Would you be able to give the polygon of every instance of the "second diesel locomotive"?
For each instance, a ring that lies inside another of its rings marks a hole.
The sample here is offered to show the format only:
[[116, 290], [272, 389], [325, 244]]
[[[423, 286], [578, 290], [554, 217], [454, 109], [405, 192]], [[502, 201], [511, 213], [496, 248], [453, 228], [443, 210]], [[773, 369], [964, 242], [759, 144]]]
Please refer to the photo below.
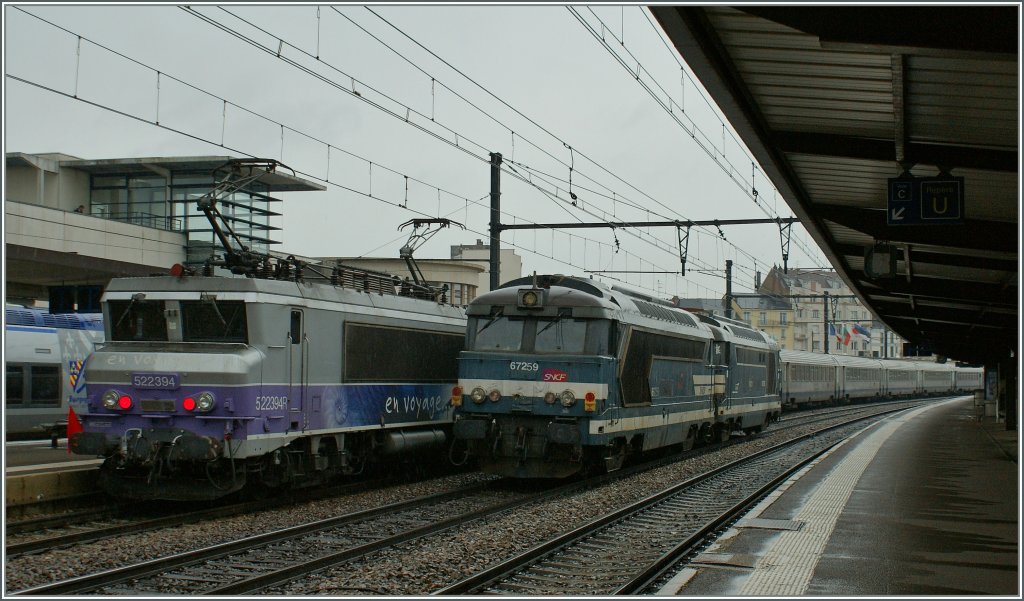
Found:
[[510, 281], [498, 289], [477, 297], [468, 307], [467, 349], [459, 355], [459, 388], [452, 397], [457, 405], [454, 432], [485, 472], [524, 478], [561, 478], [590, 468], [616, 470], [629, 455], [672, 445], [691, 447], [700, 442], [726, 439], [734, 431], [757, 432], [779, 418], [781, 365], [778, 346], [770, 337], [730, 320], [700, 317], [648, 297], [590, 280], [564, 276], [536, 276]]

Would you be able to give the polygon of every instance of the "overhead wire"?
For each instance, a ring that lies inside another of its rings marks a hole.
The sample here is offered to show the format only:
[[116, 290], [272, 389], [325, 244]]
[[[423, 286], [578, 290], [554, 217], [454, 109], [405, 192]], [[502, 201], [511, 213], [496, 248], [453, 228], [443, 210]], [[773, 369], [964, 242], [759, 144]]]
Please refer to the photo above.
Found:
[[[712, 151], [714, 146], [710, 139], [697, 125], [691, 118], [685, 117], [690, 121], [692, 128], [688, 130], [678, 116], [671, 108], [675, 103], [671, 96], [657, 81], [635, 56], [594, 11], [592, 7], [587, 8], [602, 27], [602, 32], [607, 31], [619, 44], [637, 65], [635, 74], [631, 65], [627, 64], [604, 38], [573, 6], [566, 7], [584, 27], [631, 76], [670, 116], [685, 131], [690, 134], [692, 138], [711, 159], [722, 168], [733, 181], [739, 181], [734, 173], [741, 173], [728, 159], [724, 161], [729, 166], [728, 170], [723, 163], [724, 155], [724, 146], [720, 159], [717, 153]], [[753, 201], [758, 208], [772, 219], [779, 216], [757, 201], [757, 195], [752, 192], [753, 185], [751, 191], [741, 188], [746, 196]], [[641, 71], [646, 74], [668, 100], [668, 105], [640, 76]], [[810, 259], [817, 261], [818, 257], [811, 251], [799, 243], [798, 245]], [[709, 143], [711, 148], [696, 138], [697, 131]], [[718, 118], [725, 132], [725, 122]], [[701, 93], [701, 96], [710, 107], [710, 103]], [[685, 115], [685, 111], [680, 107], [679, 113]], [[753, 159], [746, 155], [752, 163]], [[676, 63], [681, 65], [676, 58]]]
[[[280, 125], [283, 133], [285, 129], [307, 137], [310, 139], [326, 145], [329, 149], [332, 148], [336, 149], [373, 164], [373, 162], [358, 155], [324, 141], [293, 128], [284, 125], [263, 115], [241, 106], [236, 103], [231, 102], [212, 94], [207, 91], [187, 83], [182, 80], [172, 77], [176, 81], [197, 90], [222, 100], [225, 102], [225, 107], [228, 102], [233, 106], [254, 115]], [[168, 130], [198, 140], [242, 153], [242, 151], [234, 149], [222, 143], [220, 144], [213, 140], [209, 140], [201, 137], [190, 134], [187, 132], [156, 123], [148, 119], [138, 117], [134, 115], [96, 103], [83, 99], [78, 99], [85, 103], [112, 111], [123, 116], [138, 120], [149, 124], [153, 124]], [[330, 185], [361, 195], [378, 200], [383, 200], [373, 196], [372, 191], [369, 194], [347, 186], [343, 186], [334, 182], [330, 182], [326, 179], [312, 174], [307, 174], [310, 178], [324, 181]], [[91, 40], [87, 40], [88, 42], [93, 44], [124, 59], [143, 66], [156, 72], [160, 73], [159, 71], [123, 54], [106, 47]], [[20, 78], [8, 76], [14, 79], [30, 85], [34, 85], [58, 94], [69, 96], [63, 92]], [[333, 83], [323, 77], [296, 63], [293, 61], [285, 60], [290, 64], [328, 83]], [[70, 35], [77, 35], [62, 27], [56, 25], [37, 16], [25, 11], [21, 11], [28, 14], [64, 31]], [[271, 50], [267, 47], [259, 44], [253, 40], [246, 39], [249, 43], [263, 51], [268, 52]], [[371, 105], [400, 118], [400, 116], [386, 108], [371, 102]], [[517, 247], [529, 252], [543, 256], [547, 256], [542, 253], [522, 247], [521, 245], [514, 245]], [[441, 189], [438, 187], [423, 181], [416, 179], [417, 182], [430, 187], [436, 188], [440, 194]], [[399, 171], [383, 166], [378, 163], [378, 165], [396, 174], [403, 175]], [[470, 202], [470, 200], [450, 192], [446, 190], [445, 193]], [[609, 246], [607, 244], [597, 240], [593, 240], [598, 246]], [[402, 207], [402, 203], [387, 203], [402, 208], [408, 208], [406, 207]], [[466, 148], [459, 147], [456, 143], [455, 146], [464, 152], [468, 152]], [[591, 241], [590, 239], [583, 237], [577, 237], [584, 240], [584, 245], [587, 241]], [[437, 133], [426, 131], [430, 134], [437, 137]], [[225, 29], [222, 27], [218, 27], [231, 33], [230, 28]], [[553, 256], [549, 258], [561, 261]], [[343, 88], [338, 88], [346, 92], [348, 91]], [[171, 77], [165, 74], [161, 74], [165, 77]], [[232, 35], [240, 36], [232, 32]], [[453, 132], [457, 137], [458, 133]], [[427, 215], [426, 213], [422, 213], [420, 214]], [[208, 20], [204, 18], [203, 20]]]

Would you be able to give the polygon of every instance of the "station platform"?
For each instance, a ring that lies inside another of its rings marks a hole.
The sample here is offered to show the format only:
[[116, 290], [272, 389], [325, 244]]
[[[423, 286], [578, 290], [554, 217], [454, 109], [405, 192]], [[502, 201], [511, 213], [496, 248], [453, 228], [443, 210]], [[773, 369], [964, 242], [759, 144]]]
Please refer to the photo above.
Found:
[[978, 417], [972, 396], [936, 402], [883, 420], [811, 463], [761, 503], [659, 591], [658, 595], [709, 596], [797, 596], [1002, 595], [1020, 598], [1019, 497], [1018, 436], [992, 417]]
[[5, 507], [10, 508], [46, 501], [54, 501], [96, 490], [96, 471], [103, 460], [67, 453], [67, 439], [59, 439], [57, 448], [52, 448], [50, 440], [24, 441], [7, 442], [4, 446], [4, 485]]

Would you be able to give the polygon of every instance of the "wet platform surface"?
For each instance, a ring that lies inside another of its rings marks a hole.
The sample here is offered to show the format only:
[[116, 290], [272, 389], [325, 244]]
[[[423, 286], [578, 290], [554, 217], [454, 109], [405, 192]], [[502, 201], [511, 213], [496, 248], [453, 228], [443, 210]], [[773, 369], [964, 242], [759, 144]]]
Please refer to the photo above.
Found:
[[864, 430], [858, 436], [820, 458], [759, 505], [660, 591], [660, 595], [711, 596], [773, 596], [1020, 595], [1018, 435], [991, 417], [978, 419], [972, 397], [937, 402], [887, 419]]

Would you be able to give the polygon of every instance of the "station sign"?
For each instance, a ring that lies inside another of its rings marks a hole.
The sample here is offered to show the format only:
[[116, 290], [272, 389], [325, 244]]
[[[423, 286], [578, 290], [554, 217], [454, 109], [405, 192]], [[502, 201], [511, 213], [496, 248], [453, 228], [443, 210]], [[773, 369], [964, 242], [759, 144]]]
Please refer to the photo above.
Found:
[[912, 177], [888, 178], [887, 225], [963, 224], [964, 220], [964, 177], [939, 176], [935, 177]]

